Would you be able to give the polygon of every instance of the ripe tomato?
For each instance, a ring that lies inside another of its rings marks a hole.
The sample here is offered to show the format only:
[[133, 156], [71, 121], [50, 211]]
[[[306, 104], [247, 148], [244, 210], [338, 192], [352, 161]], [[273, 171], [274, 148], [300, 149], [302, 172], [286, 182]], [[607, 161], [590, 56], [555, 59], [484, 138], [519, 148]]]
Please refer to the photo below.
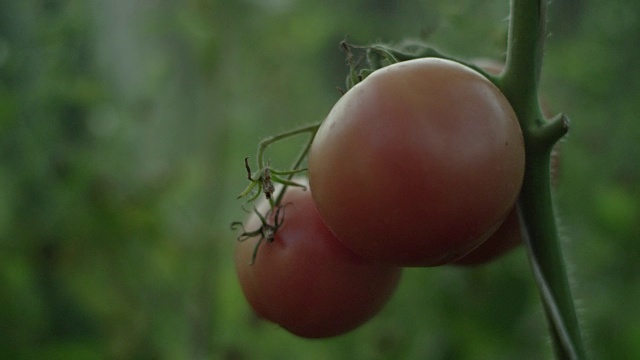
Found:
[[[342, 245], [323, 223], [316, 209], [310, 192], [295, 188], [289, 188], [283, 199], [284, 218], [272, 242], [261, 244], [254, 265], [249, 265], [256, 241], [247, 240], [237, 244], [235, 255], [236, 269], [245, 297], [258, 315], [280, 325], [292, 333], [303, 337], [318, 338], [338, 335], [354, 329], [375, 315], [389, 299], [399, 280], [401, 269], [373, 263], [355, 254]], [[262, 223], [254, 213], [248, 220], [245, 229], [252, 230], [259, 228]], [[269, 207], [264, 202], [259, 206], [263, 211]]]
[[426, 58], [398, 63], [376, 71], [349, 91], [338, 101], [318, 131], [311, 147], [308, 165], [311, 189], [319, 211], [328, 226], [346, 246], [367, 259], [405, 266], [433, 266], [453, 262], [479, 245], [501, 224], [514, 204], [522, 183], [524, 168], [524, 142], [519, 124], [509, 103], [496, 87], [480, 74], [458, 63], [442, 59]]

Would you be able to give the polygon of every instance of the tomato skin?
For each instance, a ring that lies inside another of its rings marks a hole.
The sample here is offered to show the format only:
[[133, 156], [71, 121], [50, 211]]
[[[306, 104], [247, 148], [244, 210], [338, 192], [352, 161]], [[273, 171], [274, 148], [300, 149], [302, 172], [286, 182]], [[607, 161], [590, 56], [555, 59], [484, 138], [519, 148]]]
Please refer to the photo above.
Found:
[[[286, 204], [283, 225], [276, 231], [274, 242], [262, 244], [254, 264], [249, 266], [255, 242], [250, 240], [237, 244], [235, 256], [236, 269], [244, 295], [256, 313], [263, 318], [278, 324], [293, 334], [309, 338], [321, 338], [339, 335], [354, 329], [378, 313], [391, 296], [399, 281], [401, 269], [367, 261], [343, 246], [323, 223], [316, 209], [310, 192], [295, 188], [289, 188], [281, 204]], [[255, 214], [248, 219], [246, 226], [247, 230], [257, 229], [261, 223]], [[268, 208], [264, 201], [261, 205], [263, 211]]]
[[427, 58], [398, 63], [376, 71], [344, 95], [336, 104], [317, 132], [310, 151], [309, 170], [310, 183], [319, 212], [329, 227], [346, 246], [367, 259], [402, 266], [435, 266], [455, 261], [482, 243], [502, 222], [513, 205], [520, 190], [524, 171], [524, 140], [516, 117], [509, 103], [496, 87], [480, 74], [460, 64], [447, 60]]
[[479, 266], [490, 262], [496, 259], [522, 244], [522, 239], [519, 218], [515, 206], [509, 213], [507, 217], [497, 230], [485, 241], [472, 251], [454, 262], [455, 265], [470, 266]]

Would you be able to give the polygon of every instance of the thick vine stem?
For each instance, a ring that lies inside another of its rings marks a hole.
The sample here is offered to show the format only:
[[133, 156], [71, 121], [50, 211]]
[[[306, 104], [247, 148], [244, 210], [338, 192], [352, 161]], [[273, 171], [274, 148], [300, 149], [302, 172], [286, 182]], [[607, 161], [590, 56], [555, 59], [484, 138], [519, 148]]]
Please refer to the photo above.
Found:
[[518, 204], [519, 214], [523, 226], [522, 230], [532, 268], [548, 320], [554, 351], [558, 359], [585, 359], [586, 356], [568, 280], [557, 228], [552, 199], [549, 173], [551, 148], [568, 132], [568, 119], [561, 114], [547, 123], [541, 114], [537, 91], [542, 62], [543, 47], [546, 34], [546, 0], [511, 0], [511, 7], [506, 65], [503, 73], [498, 81], [498, 85], [513, 107], [522, 128], [526, 150], [525, 176]]
[[508, 97], [513, 107], [525, 110], [525, 104], [537, 103], [537, 93], [539, 77], [541, 71], [544, 40], [546, 36], [546, 0], [511, 0], [510, 27], [509, 25], [507, 55], [505, 67], [501, 81], [501, 89]]
[[577, 319], [564, 264], [552, 201], [549, 171], [549, 153], [537, 152], [527, 157], [527, 165], [525, 173], [525, 179], [519, 200], [519, 210], [522, 221], [524, 238], [529, 254], [530, 261], [548, 319], [556, 354], [559, 359], [584, 359], [585, 355], [580, 335]]

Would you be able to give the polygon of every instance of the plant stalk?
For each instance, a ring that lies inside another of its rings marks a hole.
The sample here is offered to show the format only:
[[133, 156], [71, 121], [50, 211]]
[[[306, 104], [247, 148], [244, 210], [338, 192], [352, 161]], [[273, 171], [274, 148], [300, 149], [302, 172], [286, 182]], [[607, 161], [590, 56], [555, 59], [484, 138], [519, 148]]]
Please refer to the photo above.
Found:
[[548, 320], [554, 351], [558, 359], [582, 359], [586, 357], [562, 253], [553, 206], [550, 181], [550, 158], [553, 145], [564, 136], [568, 129], [568, 123], [565, 117], [561, 116], [549, 122], [542, 115], [538, 98], [538, 86], [542, 63], [544, 42], [546, 35], [546, 12], [547, 2], [543, 0], [511, 0], [511, 8], [506, 62], [505, 69], [498, 82], [501, 89], [512, 105], [520, 123], [525, 141], [526, 155], [525, 175], [518, 205], [523, 234], [532, 268]]

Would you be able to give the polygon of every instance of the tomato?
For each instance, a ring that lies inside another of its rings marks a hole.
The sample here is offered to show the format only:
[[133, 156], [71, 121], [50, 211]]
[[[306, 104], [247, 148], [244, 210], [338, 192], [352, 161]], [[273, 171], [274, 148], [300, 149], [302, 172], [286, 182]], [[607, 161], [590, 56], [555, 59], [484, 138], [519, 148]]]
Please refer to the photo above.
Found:
[[[278, 324], [292, 333], [302, 337], [317, 338], [339, 335], [354, 329], [378, 313], [393, 293], [401, 274], [401, 269], [371, 262], [362, 258], [343, 246], [323, 223], [316, 209], [310, 192], [295, 188], [289, 188], [284, 196], [280, 215], [282, 221], [275, 233], [273, 241], [263, 243], [259, 249], [254, 264], [250, 265], [256, 239], [237, 243], [235, 255], [236, 269], [244, 295], [256, 313], [263, 318]], [[245, 227], [247, 231], [259, 228], [262, 223], [254, 213], [248, 220]], [[269, 207], [264, 201], [260, 207], [263, 211]], [[270, 225], [276, 219], [270, 217]]]
[[367, 259], [402, 266], [435, 266], [455, 261], [482, 243], [503, 221], [513, 206], [521, 187], [524, 170], [524, 140], [515, 114], [504, 95], [482, 75], [456, 62], [431, 57], [398, 63], [376, 71], [345, 94], [336, 104], [318, 130], [310, 150], [308, 169], [311, 187], [320, 215], [344, 245]]

